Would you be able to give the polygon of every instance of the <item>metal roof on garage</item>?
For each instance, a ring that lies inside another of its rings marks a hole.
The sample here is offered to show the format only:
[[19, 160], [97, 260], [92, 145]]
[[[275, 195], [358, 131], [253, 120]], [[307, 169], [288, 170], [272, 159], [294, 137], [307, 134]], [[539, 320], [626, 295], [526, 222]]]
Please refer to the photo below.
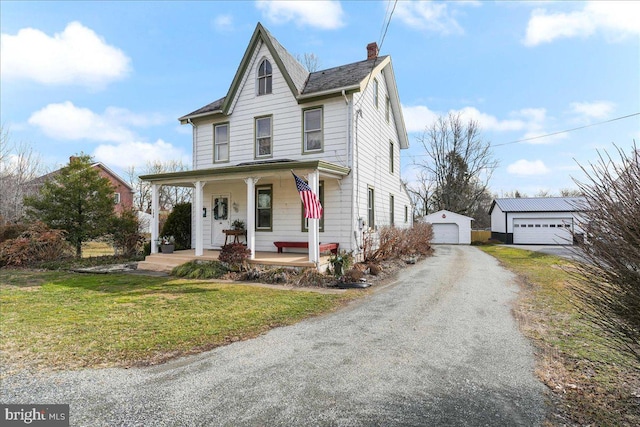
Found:
[[504, 212], [574, 212], [583, 210], [587, 200], [583, 197], [539, 197], [537, 198], [510, 198], [494, 199], [489, 213], [490, 215], [496, 204]]

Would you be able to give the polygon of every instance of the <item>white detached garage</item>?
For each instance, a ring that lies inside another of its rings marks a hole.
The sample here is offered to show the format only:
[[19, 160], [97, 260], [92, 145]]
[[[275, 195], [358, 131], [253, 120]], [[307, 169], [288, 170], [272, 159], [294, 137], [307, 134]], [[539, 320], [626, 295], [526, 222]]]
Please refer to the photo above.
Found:
[[431, 223], [433, 228], [434, 237], [431, 243], [438, 244], [471, 244], [471, 222], [473, 218], [445, 210], [442, 210], [423, 217], [423, 222]]

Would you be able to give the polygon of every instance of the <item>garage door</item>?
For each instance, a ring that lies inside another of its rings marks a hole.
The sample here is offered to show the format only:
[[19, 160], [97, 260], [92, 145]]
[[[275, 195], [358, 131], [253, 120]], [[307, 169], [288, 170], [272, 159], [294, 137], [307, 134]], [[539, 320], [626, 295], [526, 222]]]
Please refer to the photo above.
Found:
[[458, 225], [454, 223], [436, 223], [432, 225], [434, 234], [434, 238], [432, 243], [451, 244], [459, 244], [459, 234]]
[[569, 218], [553, 219], [542, 219], [538, 218], [534, 219], [519, 218], [513, 220], [513, 240], [514, 244], [560, 244], [564, 245], [572, 243], [573, 220]]

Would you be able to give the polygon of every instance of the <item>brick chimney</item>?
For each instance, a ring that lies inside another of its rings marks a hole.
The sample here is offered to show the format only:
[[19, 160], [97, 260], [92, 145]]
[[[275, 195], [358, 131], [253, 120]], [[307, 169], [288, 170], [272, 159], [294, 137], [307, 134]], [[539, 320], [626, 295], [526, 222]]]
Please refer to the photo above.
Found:
[[378, 57], [378, 46], [376, 42], [372, 42], [367, 45], [367, 60], [369, 60], [374, 59]]

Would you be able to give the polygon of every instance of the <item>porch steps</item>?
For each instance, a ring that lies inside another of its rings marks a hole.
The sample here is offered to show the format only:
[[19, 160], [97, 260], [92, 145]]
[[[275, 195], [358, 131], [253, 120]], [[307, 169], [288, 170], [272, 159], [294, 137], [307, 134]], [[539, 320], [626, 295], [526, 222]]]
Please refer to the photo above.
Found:
[[182, 255], [177, 252], [173, 254], [164, 254], [160, 253], [147, 256], [144, 261], [139, 262], [137, 268], [140, 270], [146, 270], [166, 272], [169, 273], [175, 267], [185, 263], [194, 259], [194, 256], [190, 254], [186, 254]]

